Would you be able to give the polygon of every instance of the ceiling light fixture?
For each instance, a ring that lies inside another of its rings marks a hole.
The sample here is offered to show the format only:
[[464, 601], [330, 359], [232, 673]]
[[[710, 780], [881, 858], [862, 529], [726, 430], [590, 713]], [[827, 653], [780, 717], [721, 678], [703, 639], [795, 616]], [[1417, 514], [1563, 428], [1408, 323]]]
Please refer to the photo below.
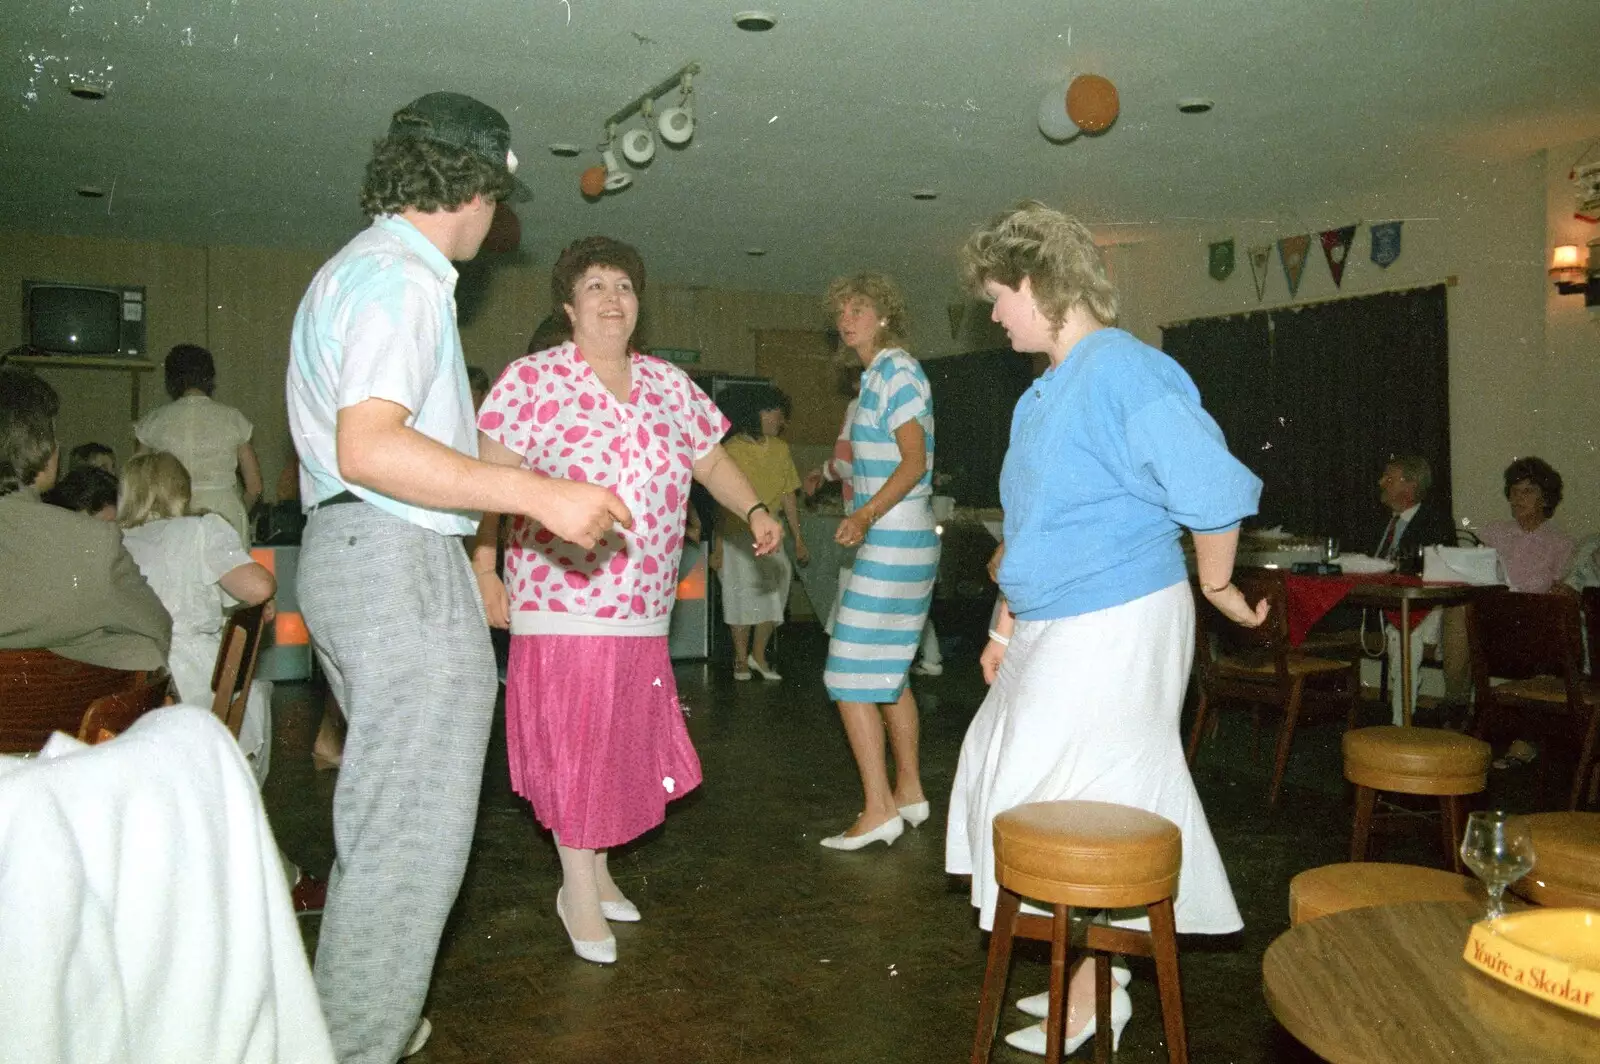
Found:
[[604, 191], [609, 192], [619, 192], [631, 186], [633, 177], [618, 165], [614, 150], [615, 126], [607, 126], [607, 138], [602, 149], [602, 164], [605, 170]]
[[1200, 97], [1186, 97], [1178, 99], [1177, 106], [1180, 113], [1189, 115], [1209, 112], [1214, 107], [1214, 102], [1208, 98]]
[[660, 136], [668, 145], [679, 146], [684, 145], [692, 138], [694, 130], [694, 117], [692, 99], [692, 74], [685, 73], [679, 83], [680, 96], [678, 104], [662, 111], [657, 124]]
[[1582, 294], [1586, 291], [1588, 284], [1586, 267], [1581, 249], [1574, 244], [1556, 246], [1553, 250], [1549, 273], [1559, 294], [1566, 295]]
[[561, 143], [553, 143], [548, 146], [550, 153], [558, 157], [567, 158], [576, 157], [581, 154], [581, 148], [577, 145], [569, 143], [559, 142]]
[[69, 86], [68, 90], [70, 94], [77, 98], [90, 101], [97, 101], [105, 98], [108, 92], [107, 86], [97, 82], [82, 80], [73, 80]]
[[91, 199], [103, 198], [106, 194], [104, 189], [99, 186], [93, 185], [83, 185], [77, 187], [76, 192], [80, 197]]
[[931, 201], [937, 199], [938, 195], [938, 191], [931, 189], [918, 189], [911, 193], [913, 199], [920, 201]]
[[622, 137], [622, 153], [629, 163], [636, 167], [646, 166], [655, 155], [655, 141], [651, 129], [651, 120], [653, 116], [652, 100], [646, 99], [641, 106], [641, 115], [645, 123], [643, 127], [630, 130]]
[[771, 30], [776, 25], [776, 16], [769, 12], [761, 10], [749, 10], [736, 13], [733, 20], [737, 28], [749, 32], [763, 32]]

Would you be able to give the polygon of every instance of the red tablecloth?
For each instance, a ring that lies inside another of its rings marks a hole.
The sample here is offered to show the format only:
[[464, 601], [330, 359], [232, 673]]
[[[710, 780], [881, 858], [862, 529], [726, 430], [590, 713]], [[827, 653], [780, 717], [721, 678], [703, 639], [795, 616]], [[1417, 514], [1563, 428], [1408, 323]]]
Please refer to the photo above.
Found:
[[[1311, 629], [1358, 585], [1380, 584], [1420, 586], [1423, 582], [1419, 576], [1394, 573], [1324, 576], [1287, 573], [1285, 578], [1290, 645], [1300, 647]], [[1430, 611], [1429, 607], [1414, 604], [1409, 611], [1410, 626], [1414, 628]], [[1397, 628], [1400, 624], [1399, 610], [1385, 610], [1385, 617]]]

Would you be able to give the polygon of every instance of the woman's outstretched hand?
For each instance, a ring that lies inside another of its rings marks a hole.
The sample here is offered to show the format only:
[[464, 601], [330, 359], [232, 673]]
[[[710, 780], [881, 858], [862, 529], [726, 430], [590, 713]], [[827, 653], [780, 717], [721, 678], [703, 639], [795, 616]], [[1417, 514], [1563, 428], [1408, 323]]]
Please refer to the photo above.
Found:
[[1254, 608], [1250, 606], [1241, 590], [1231, 583], [1216, 591], [1205, 590], [1203, 592], [1208, 602], [1230, 620], [1242, 626], [1252, 628], [1260, 626], [1267, 618], [1269, 611], [1269, 601], [1265, 598], [1261, 599]]

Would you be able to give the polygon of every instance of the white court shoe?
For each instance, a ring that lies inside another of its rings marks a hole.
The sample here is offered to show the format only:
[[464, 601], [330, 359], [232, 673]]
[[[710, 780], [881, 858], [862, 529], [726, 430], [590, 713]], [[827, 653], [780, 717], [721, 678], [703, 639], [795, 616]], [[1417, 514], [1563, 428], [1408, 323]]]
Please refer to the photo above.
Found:
[[[1113, 1053], [1118, 1049], [1122, 1032], [1132, 1016], [1131, 999], [1126, 990], [1119, 987], [1113, 989], [1110, 1004]], [[1022, 1051], [1041, 1056], [1045, 1056], [1047, 1043], [1043, 1022], [1008, 1034], [1005, 1038], [1007, 1044]], [[1097, 1024], [1096, 1017], [1092, 1015], [1076, 1036], [1069, 1037], [1064, 1040], [1062, 1056], [1069, 1055], [1094, 1038]]]
[[919, 826], [929, 818], [931, 811], [930, 803], [926, 800], [920, 802], [898, 807], [900, 815], [910, 827], [914, 828]]
[[[1048, 990], [1044, 992], [1020, 999], [1016, 1003], [1016, 1008], [1025, 1014], [1040, 1019], [1047, 1019], [1049, 994]], [[1126, 988], [1131, 981], [1131, 971], [1122, 963], [1113, 961], [1111, 965], [1111, 976], [1115, 988]]]
[[568, 935], [575, 954], [584, 960], [599, 964], [614, 964], [617, 959], [617, 943], [614, 935], [609, 935], [603, 940], [578, 940], [573, 934], [566, 918], [564, 903], [564, 888], [558, 890], [556, 902], [556, 911]]
[[875, 842], [882, 842], [889, 846], [904, 833], [905, 821], [899, 814], [885, 821], [876, 828], [856, 836], [851, 836], [844, 834], [823, 838], [820, 843], [823, 847], [843, 851], [852, 851], [861, 849]]
[[639, 922], [642, 918], [641, 913], [632, 901], [624, 898], [616, 901], [601, 900], [601, 913], [608, 922]]

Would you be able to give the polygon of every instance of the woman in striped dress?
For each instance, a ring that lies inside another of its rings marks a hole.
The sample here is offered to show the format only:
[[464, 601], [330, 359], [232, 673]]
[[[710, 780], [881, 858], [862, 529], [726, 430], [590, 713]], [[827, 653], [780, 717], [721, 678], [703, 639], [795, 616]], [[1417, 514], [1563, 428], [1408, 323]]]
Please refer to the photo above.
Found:
[[[907, 331], [904, 301], [892, 280], [879, 274], [861, 274], [834, 282], [827, 293], [843, 343], [857, 353], [864, 367], [856, 413], [850, 427], [853, 499], [851, 511], [841, 522], [835, 538], [843, 546], [860, 548], [841, 598], [826, 665], [825, 686], [838, 705], [863, 784], [865, 807], [849, 830], [821, 841], [829, 849], [854, 850], [879, 841], [892, 845], [909, 823], [916, 827], [930, 815], [918, 772], [918, 711], [906, 677], [929, 611], [940, 548], [931, 509], [934, 424], [930, 387], [922, 368], [900, 345]], [[885, 758], [885, 724], [896, 767], [895, 784], [891, 788]]]

